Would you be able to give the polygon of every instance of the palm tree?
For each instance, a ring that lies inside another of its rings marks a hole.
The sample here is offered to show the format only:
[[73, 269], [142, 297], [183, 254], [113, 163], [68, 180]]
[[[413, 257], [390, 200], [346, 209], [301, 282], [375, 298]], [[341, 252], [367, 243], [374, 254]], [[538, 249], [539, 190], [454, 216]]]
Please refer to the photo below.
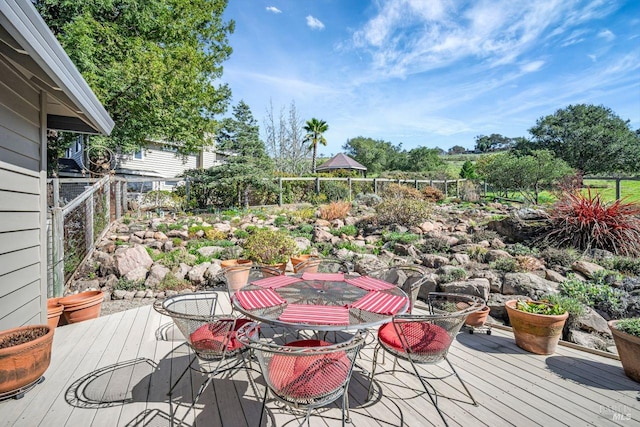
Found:
[[304, 142], [310, 142], [310, 147], [313, 151], [312, 160], [312, 170], [314, 174], [316, 171], [316, 162], [317, 148], [318, 142], [325, 146], [327, 145], [327, 141], [322, 134], [328, 130], [328, 124], [324, 120], [320, 120], [313, 118], [307, 121], [305, 126], [303, 128], [307, 133], [304, 138]]

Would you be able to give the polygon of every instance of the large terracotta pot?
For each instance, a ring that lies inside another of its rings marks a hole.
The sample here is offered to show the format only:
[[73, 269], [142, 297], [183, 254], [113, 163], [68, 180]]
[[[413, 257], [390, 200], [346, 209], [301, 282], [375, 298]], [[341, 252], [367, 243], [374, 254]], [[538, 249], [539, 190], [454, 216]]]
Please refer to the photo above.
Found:
[[488, 306], [484, 306], [483, 308], [478, 311], [472, 313], [468, 315], [465, 321], [465, 325], [476, 327], [480, 327], [484, 325], [487, 320], [488, 316], [490, 312], [490, 308]]
[[252, 264], [252, 260], [236, 259], [231, 260], [227, 260], [221, 261], [221, 267], [226, 270], [224, 272], [230, 290], [235, 291], [247, 285]]
[[607, 322], [612, 333], [616, 346], [625, 374], [630, 378], [637, 382], [640, 382], [640, 337], [626, 333], [616, 328], [617, 320]]
[[286, 270], [287, 263], [277, 263], [279, 264], [274, 264], [266, 265], [267, 268], [262, 268], [261, 270], [264, 278], [265, 277], [269, 277], [281, 275], [284, 275]]
[[57, 326], [62, 315], [64, 309], [63, 305], [59, 303], [60, 298], [49, 298], [47, 302], [48, 324], [50, 328], [55, 329]]
[[[298, 273], [298, 265], [311, 259], [317, 259], [319, 264], [319, 257], [315, 255], [304, 254], [300, 255], [291, 257], [291, 261], [294, 273]], [[305, 269], [305, 272], [316, 273], [319, 265], [313, 265], [313, 263]]]
[[61, 298], [58, 302], [64, 306], [63, 315], [65, 321], [70, 324], [92, 319], [99, 317], [104, 296], [103, 291], [87, 291]]
[[0, 394], [15, 391], [36, 381], [41, 377], [48, 367], [51, 359], [51, 348], [54, 330], [47, 325], [31, 325], [0, 332], [0, 344], [4, 343], [19, 336], [29, 335], [37, 331], [44, 332], [44, 335], [21, 344], [0, 348]]
[[517, 300], [510, 300], [505, 303], [510, 322], [514, 333], [516, 344], [520, 347], [528, 351], [536, 354], [547, 355], [554, 353], [563, 330], [564, 324], [568, 316], [568, 311], [561, 315], [545, 315], [529, 313], [516, 309]]

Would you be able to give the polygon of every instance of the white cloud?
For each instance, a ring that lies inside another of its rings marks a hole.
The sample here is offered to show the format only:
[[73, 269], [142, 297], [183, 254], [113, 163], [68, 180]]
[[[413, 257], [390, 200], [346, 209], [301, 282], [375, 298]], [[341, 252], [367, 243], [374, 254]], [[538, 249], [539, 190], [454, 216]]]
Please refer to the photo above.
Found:
[[607, 29], [606, 29], [598, 33], [598, 37], [603, 38], [608, 41], [611, 41], [615, 39], [616, 37], [614, 33]]
[[269, 12], [271, 12], [277, 14], [281, 13], [283, 12], [276, 7], [274, 6], [269, 6], [265, 9]]
[[520, 70], [525, 73], [528, 73], [538, 71], [545, 63], [544, 61], [540, 60], [536, 61], [529, 62], [520, 66]]
[[[458, 61], [471, 59], [483, 63], [488, 67], [518, 63], [520, 58], [533, 49], [539, 46], [548, 38], [555, 38], [573, 29], [566, 22], [577, 24], [612, 13], [613, 7], [600, 0], [592, 0], [579, 6], [563, 0], [542, 0], [524, 3], [507, 0], [478, 0], [466, 8], [448, 0], [431, 0], [427, 2], [416, 0], [388, 0], [380, 3], [380, 7], [376, 15], [354, 32], [352, 41], [355, 47], [366, 51], [371, 55], [373, 68], [381, 75], [402, 77], [452, 65]], [[582, 41], [583, 31], [574, 30], [560, 42], [567, 46]]]
[[591, 62], [596, 62], [597, 60], [597, 56], [594, 54], [588, 54], [590, 55], [586, 55], [593, 61]]
[[325, 28], [325, 26], [320, 20], [316, 18], [309, 14], [306, 18], [307, 25], [312, 29], [321, 30]]

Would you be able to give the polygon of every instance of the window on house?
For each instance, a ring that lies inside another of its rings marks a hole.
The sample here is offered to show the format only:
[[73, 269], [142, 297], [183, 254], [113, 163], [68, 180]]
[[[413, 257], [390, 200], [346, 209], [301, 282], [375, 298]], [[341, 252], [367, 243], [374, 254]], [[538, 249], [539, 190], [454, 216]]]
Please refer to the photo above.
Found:
[[80, 138], [77, 138], [75, 144], [75, 153], [77, 153], [81, 151], [81, 142]]
[[134, 153], [134, 159], [138, 159], [142, 160], [144, 157], [143, 152], [144, 151], [140, 150]]

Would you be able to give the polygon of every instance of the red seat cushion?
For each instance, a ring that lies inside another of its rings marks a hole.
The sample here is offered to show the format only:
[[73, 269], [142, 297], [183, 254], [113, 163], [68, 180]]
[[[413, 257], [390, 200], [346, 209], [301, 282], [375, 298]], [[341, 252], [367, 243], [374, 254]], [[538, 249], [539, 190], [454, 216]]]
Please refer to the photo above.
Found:
[[[414, 353], [423, 354], [434, 354], [446, 351], [451, 343], [451, 338], [445, 329], [437, 325], [425, 322], [399, 322], [395, 324], [404, 332], [408, 346]], [[379, 328], [378, 335], [379, 339], [383, 344], [400, 352], [405, 351], [400, 337], [397, 332], [393, 323], [388, 323]]]
[[243, 346], [236, 338], [236, 331], [251, 320], [247, 319], [236, 319], [235, 327], [231, 324], [235, 319], [222, 319], [213, 323], [209, 323], [202, 326], [195, 331], [190, 336], [190, 341], [193, 348], [197, 351], [218, 352], [222, 353], [224, 342], [228, 338], [227, 347], [227, 351], [233, 351], [238, 349]]
[[[330, 393], [341, 387], [347, 379], [351, 368], [351, 362], [344, 350], [328, 354], [315, 354], [311, 353], [297, 354], [275, 354], [268, 366], [268, 373], [270, 382], [276, 394], [293, 399], [307, 400], [317, 398]], [[332, 345], [328, 342], [317, 340], [301, 340], [289, 343], [285, 346], [294, 347], [320, 347]]]

